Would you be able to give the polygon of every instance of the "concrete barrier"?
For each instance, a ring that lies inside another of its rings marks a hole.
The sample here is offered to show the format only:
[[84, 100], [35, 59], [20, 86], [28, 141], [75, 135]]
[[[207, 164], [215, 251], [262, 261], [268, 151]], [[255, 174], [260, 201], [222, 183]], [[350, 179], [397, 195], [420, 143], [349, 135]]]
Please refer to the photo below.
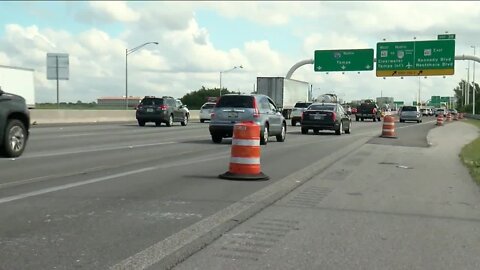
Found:
[[[134, 110], [124, 110], [126, 111], [118, 110], [52, 110], [34, 109], [30, 110], [31, 122], [33, 124], [51, 124], [74, 123], [80, 123], [125, 122], [131, 122], [136, 121], [135, 112]], [[199, 120], [199, 110], [190, 110], [190, 120]]]

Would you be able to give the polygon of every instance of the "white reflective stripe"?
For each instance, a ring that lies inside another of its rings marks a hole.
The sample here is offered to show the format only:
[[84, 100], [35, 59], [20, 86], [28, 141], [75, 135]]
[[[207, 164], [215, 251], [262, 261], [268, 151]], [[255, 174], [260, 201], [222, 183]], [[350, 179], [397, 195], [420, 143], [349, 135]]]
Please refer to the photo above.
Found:
[[235, 157], [231, 157], [230, 159], [230, 163], [243, 164], [260, 164], [260, 158], [247, 158]]
[[394, 132], [394, 129], [383, 129], [383, 132]]
[[396, 124], [393, 122], [384, 122], [384, 124], [382, 125], [387, 126], [393, 126]]
[[260, 146], [260, 142], [259, 138], [258, 140], [240, 139], [235, 138], [233, 139], [232, 140], [232, 145], [249, 146]]

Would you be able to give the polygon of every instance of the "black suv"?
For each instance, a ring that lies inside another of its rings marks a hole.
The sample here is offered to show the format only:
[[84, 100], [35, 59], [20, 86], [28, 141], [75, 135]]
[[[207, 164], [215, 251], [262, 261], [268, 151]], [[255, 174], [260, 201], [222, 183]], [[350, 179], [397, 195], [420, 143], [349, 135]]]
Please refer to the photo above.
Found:
[[30, 115], [24, 98], [23, 97], [3, 92], [0, 88], [0, 152], [7, 157], [17, 157], [21, 155], [25, 149], [29, 134], [30, 120]]
[[145, 126], [145, 122], [154, 122], [156, 126], [160, 126], [162, 122], [166, 124], [169, 127], [173, 125], [173, 122], [180, 122], [182, 126], [186, 126], [188, 122], [189, 115], [187, 110], [185, 110], [185, 106], [183, 105], [174, 98], [165, 96], [163, 97], [158, 97], [148, 96], [143, 98], [139, 105], [137, 107], [136, 114], [136, 118], [138, 122], [139, 126]]

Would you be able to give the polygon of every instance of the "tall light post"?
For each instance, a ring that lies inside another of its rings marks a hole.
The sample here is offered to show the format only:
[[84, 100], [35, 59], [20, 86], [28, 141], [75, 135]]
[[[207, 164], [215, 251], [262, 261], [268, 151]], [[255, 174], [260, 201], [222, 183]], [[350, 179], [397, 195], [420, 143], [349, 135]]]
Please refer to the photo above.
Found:
[[125, 68], [125, 109], [128, 110], [128, 55], [135, 52], [136, 51], [149, 44], [153, 44], [157, 45], [160, 43], [156, 42], [147, 42], [143, 44], [136, 47], [132, 49], [126, 49], [125, 52], [126, 65]]
[[[475, 109], [476, 97], [475, 99], [476, 94], [475, 77], [475, 60], [473, 63], [473, 78], [472, 80], [473, 84], [473, 88], [472, 92], [473, 96], [473, 103], [472, 114], [473, 114], [477, 113], [475, 111], [476, 107]], [[476, 56], [476, 47], [477, 46], [473, 45], [470, 47], [474, 49], [474, 56]]]
[[243, 66], [241, 65], [239, 66], [235, 66], [232, 68], [228, 70], [222, 71], [220, 71], [220, 78], [219, 76], [220, 80], [219, 82], [220, 88], [219, 92], [221, 97], [222, 93], [222, 73], [226, 73], [234, 70], [239, 68], [242, 69], [243, 69]]

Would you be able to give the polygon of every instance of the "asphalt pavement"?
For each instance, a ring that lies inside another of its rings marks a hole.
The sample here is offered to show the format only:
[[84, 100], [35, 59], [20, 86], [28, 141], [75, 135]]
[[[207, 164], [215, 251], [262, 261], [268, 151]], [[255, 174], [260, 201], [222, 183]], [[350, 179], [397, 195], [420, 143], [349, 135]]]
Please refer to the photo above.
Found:
[[[219, 180], [217, 176], [228, 170], [231, 140], [227, 139], [220, 145], [211, 143], [207, 124], [191, 123], [185, 127], [178, 125], [170, 128], [153, 126], [139, 127], [133, 124], [36, 126], [31, 129], [31, 136], [23, 156], [15, 159], [0, 158], [0, 215], [2, 222], [0, 229], [0, 269], [107, 269], [117, 265], [138, 253], [221, 211], [270, 186], [291, 174], [311, 165], [332, 157], [340, 150], [357, 145], [360, 140], [366, 140], [381, 133], [381, 123], [353, 123], [352, 134], [335, 135], [331, 132], [324, 132], [319, 135], [302, 135], [299, 127], [288, 126], [287, 142], [281, 143], [273, 140], [267, 145], [262, 147], [262, 170], [272, 180], [251, 182]], [[152, 259], [151, 264], [159, 261]]]
[[244, 222], [174, 268], [178, 270], [190, 269], [367, 269], [480, 269], [480, 191], [458, 158], [458, 153], [465, 144], [478, 137], [478, 129], [461, 121], [449, 123], [445, 126], [433, 128], [434, 124], [424, 121], [423, 125], [397, 125], [403, 128], [397, 130], [398, 139], [372, 138], [369, 143], [363, 145], [270, 206]]

